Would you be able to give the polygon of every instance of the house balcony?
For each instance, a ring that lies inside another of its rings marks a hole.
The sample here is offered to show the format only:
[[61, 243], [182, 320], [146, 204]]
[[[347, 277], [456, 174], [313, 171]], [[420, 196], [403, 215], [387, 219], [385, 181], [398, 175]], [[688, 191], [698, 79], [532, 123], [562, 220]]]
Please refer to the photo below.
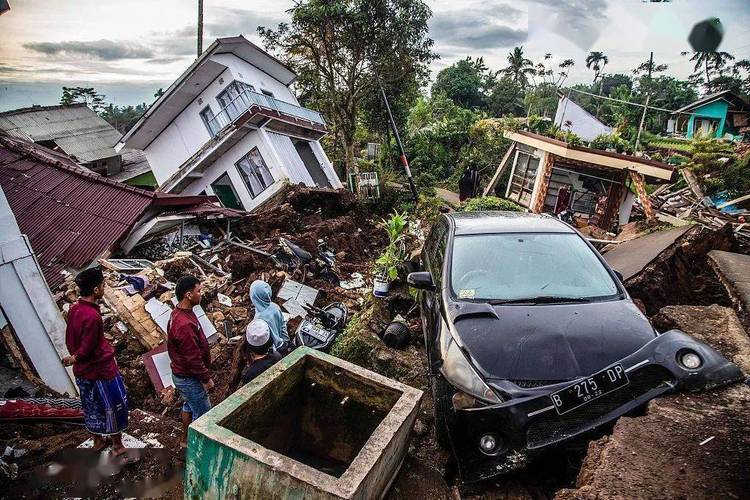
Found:
[[264, 126], [268, 129], [283, 133], [287, 133], [304, 137], [315, 141], [327, 133], [326, 123], [321, 114], [316, 111], [289, 103], [264, 94], [248, 90], [244, 90], [206, 124], [214, 137], [224, 129], [236, 122], [249, 123], [258, 127]]
[[253, 91], [246, 90], [241, 93], [211, 119], [205, 122], [212, 136], [200, 149], [184, 162], [172, 176], [160, 185], [160, 189], [167, 192], [180, 192], [192, 182], [202, 177], [204, 172], [219, 158], [250, 132], [262, 127], [269, 130], [310, 140], [318, 140], [328, 132], [324, 118], [318, 112], [273, 98]]

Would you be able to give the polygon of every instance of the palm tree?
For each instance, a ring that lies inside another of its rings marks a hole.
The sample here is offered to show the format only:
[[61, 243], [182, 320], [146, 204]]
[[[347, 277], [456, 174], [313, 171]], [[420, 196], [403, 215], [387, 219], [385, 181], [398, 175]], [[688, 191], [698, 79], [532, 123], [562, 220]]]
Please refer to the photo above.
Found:
[[724, 67], [728, 61], [734, 60], [734, 56], [726, 52], [695, 52], [689, 60], [694, 62], [694, 72], [705, 71], [706, 81], [706, 85], [710, 87], [711, 81], [711, 72], [716, 71], [721, 76]]
[[608, 62], [608, 58], [603, 52], [597, 51], [592, 51], [586, 58], [585, 62], [588, 69], [593, 69], [595, 73], [593, 84], [602, 76], [604, 68]]
[[502, 72], [510, 76], [513, 81], [523, 87], [528, 86], [528, 76], [536, 73], [532, 61], [525, 57], [523, 53], [523, 46], [519, 47], [515, 47], [512, 52], [509, 53], [507, 59], [509, 66], [502, 70]]

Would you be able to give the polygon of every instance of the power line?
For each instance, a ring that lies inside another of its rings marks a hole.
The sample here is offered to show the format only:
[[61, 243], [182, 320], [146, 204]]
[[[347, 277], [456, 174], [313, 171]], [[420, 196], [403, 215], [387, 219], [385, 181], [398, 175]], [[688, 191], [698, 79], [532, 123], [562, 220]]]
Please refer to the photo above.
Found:
[[[641, 107], [646, 107], [645, 105], [628, 101], [605, 96], [603, 96], [580, 90], [572, 88], [568, 90], [575, 92], [591, 96], [592, 97], [608, 100], [631, 105]], [[672, 113], [673, 114], [677, 113], [690, 115], [694, 115], [697, 113], [693, 113], [675, 110], [671, 110], [652, 106], [648, 106], [649, 109]]]

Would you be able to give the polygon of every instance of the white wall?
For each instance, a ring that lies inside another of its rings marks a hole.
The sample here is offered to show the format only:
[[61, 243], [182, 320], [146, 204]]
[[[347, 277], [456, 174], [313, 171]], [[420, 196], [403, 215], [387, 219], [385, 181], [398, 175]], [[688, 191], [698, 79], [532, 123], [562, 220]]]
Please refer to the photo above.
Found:
[[[571, 131], [586, 141], [591, 141], [600, 135], [609, 134], [613, 131], [607, 126], [590, 114], [580, 106], [566, 97], [561, 97], [558, 103], [554, 123], [563, 130], [569, 130]], [[571, 122], [568, 127], [565, 122]]]
[[[214, 194], [211, 184], [226, 172], [227, 173], [244, 208], [250, 210], [272, 195], [281, 185], [284, 179], [288, 178], [288, 172], [283, 168], [271, 146], [265, 139], [262, 131], [254, 130], [249, 133], [235, 145], [227, 151], [203, 173], [203, 177], [190, 184], [182, 192], [186, 194], [198, 194], [205, 190], [207, 194]], [[236, 166], [237, 162], [255, 147], [258, 148], [276, 183], [254, 198], [252, 198]]]
[[234, 79], [238, 80], [253, 86], [256, 92], [261, 93], [261, 90], [271, 91], [276, 99], [294, 104], [299, 105], [296, 97], [292, 91], [285, 85], [261, 70], [253, 66], [249, 63], [233, 54], [226, 54], [219, 54], [211, 56], [211, 60], [218, 62], [228, 67], [232, 74]]
[[77, 391], [70, 370], [62, 366], [61, 358], [68, 355], [65, 343], [65, 324], [54, 301], [27, 239], [22, 235], [2, 189], [0, 189], [0, 285], [0, 304], [9, 323], [42, 381], [54, 390], [62, 394], [76, 395]]

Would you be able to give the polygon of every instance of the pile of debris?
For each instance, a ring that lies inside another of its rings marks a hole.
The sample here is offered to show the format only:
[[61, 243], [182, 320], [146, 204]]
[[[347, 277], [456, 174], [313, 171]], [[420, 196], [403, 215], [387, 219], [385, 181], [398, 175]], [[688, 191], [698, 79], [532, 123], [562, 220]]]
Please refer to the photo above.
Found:
[[[305, 315], [307, 306], [324, 306], [332, 302], [342, 302], [354, 315], [364, 306], [372, 281], [372, 263], [387, 242], [387, 236], [367, 210], [348, 191], [336, 191], [296, 186], [277, 196], [255, 212], [226, 229], [215, 227], [213, 237], [205, 241], [190, 240], [184, 249], [163, 260], [150, 261], [137, 254], [128, 259], [108, 258], [100, 261], [107, 283], [102, 309], [105, 325], [105, 335], [115, 348], [117, 361], [127, 387], [131, 413], [143, 412], [159, 423], [150, 425], [178, 430], [181, 402], [174, 395], [165, 343], [168, 317], [175, 304], [174, 285], [181, 276], [194, 275], [202, 281], [203, 301], [195, 310], [211, 347], [216, 386], [209, 395], [215, 405], [236, 389], [241, 341], [246, 327], [255, 314], [248, 291], [253, 280], [263, 279], [271, 285], [275, 301], [283, 307], [291, 337]], [[6, 479], [23, 477], [38, 465], [54, 460], [61, 449], [79, 444], [86, 436], [79, 428], [58, 420], [56, 424], [45, 424], [41, 433], [29, 424], [3, 424], [0, 441], [17, 444], [30, 452], [11, 461], [20, 468], [9, 472]], [[142, 441], [144, 436], [155, 439], [173, 455], [178, 455], [177, 433], [143, 433], [136, 421], [127, 432]], [[72, 274], [54, 296], [64, 316], [78, 297]], [[165, 468], [158, 457], [151, 457], [138, 467], [141, 478], [159, 475], [149, 473]], [[45, 390], [33, 396], [55, 396]], [[48, 491], [63, 494], [56, 486], [50, 486]], [[22, 489], [22, 481], [16, 479], [13, 483]], [[29, 440], [38, 443], [31, 450]]]
[[[705, 195], [696, 176], [687, 167], [680, 170], [682, 179], [676, 183], [663, 185], [656, 189], [650, 196], [651, 204], [659, 221], [678, 226], [696, 222], [713, 229], [721, 228], [727, 224], [732, 224], [736, 237], [745, 245], [750, 244], [750, 226], [743, 220], [750, 218], [750, 210], [740, 210], [729, 213], [720, 209], [732, 204], [732, 201], [716, 205], [711, 198]], [[636, 206], [642, 213], [642, 208], [637, 201]]]

